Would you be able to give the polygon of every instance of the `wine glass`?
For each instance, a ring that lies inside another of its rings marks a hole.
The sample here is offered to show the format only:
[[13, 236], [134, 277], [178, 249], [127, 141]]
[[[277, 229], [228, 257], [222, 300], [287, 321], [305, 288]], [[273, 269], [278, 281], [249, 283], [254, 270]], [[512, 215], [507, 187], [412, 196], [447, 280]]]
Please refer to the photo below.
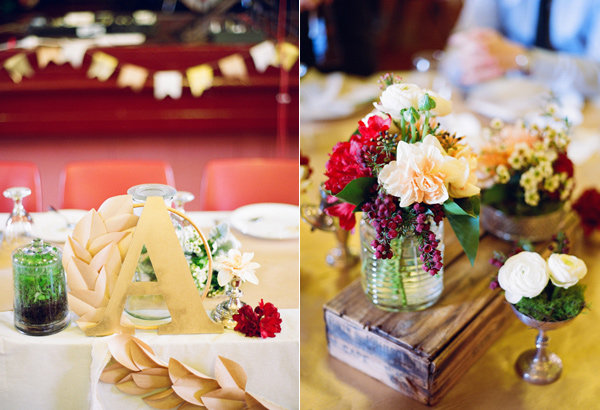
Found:
[[177, 211], [185, 212], [184, 208], [184, 204], [194, 200], [195, 198], [194, 194], [190, 192], [184, 191], [177, 191], [174, 198], [173, 203], [174, 201], [174, 209], [179, 210]]
[[25, 197], [31, 195], [31, 189], [27, 187], [12, 187], [5, 190], [2, 194], [7, 198], [11, 198], [14, 202], [13, 209], [6, 222], [4, 233], [3, 242], [12, 248], [16, 247], [25, 242], [32, 236], [32, 225], [33, 221], [31, 217], [24, 207], [22, 202]]

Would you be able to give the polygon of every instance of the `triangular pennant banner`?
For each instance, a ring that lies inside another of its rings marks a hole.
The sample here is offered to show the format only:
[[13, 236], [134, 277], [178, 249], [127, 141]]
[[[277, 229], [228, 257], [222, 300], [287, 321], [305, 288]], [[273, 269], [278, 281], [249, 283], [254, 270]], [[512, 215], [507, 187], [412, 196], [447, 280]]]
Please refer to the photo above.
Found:
[[23, 53], [19, 53], [9, 58], [4, 62], [3, 66], [7, 71], [9, 75], [13, 82], [18, 83], [22, 80], [23, 77], [29, 77], [33, 76], [34, 72], [28, 60], [26, 55]]
[[142, 67], [130, 64], [125, 64], [121, 67], [117, 81], [117, 85], [120, 87], [130, 87], [136, 91], [140, 91], [143, 87], [148, 76], [148, 70]]
[[38, 67], [45, 68], [51, 61], [58, 65], [62, 65], [66, 61], [64, 55], [63, 57], [62, 48], [56, 47], [43, 46], [36, 49], [36, 54], [38, 63]]
[[277, 51], [273, 43], [267, 40], [254, 46], [250, 48], [249, 52], [252, 58], [257, 71], [262, 72], [266, 70], [268, 66], [277, 62]]
[[221, 72], [225, 77], [235, 78], [243, 80], [247, 78], [247, 71], [243, 57], [239, 54], [233, 54], [218, 61], [218, 65]]
[[278, 58], [279, 62], [286, 71], [288, 71], [293, 67], [297, 60], [299, 56], [299, 51], [298, 47], [293, 44], [286, 42], [277, 44]]
[[178, 71], [159, 71], [154, 74], [154, 96], [158, 99], [163, 99], [168, 96], [177, 99], [181, 97], [182, 91], [182, 74]]
[[97, 78], [101, 81], [106, 81], [112, 74], [115, 70], [118, 64], [118, 60], [114, 57], [102, 52], [95, 52], [92, 56], [92, 62], [87, 72], [87, 76], [91, 78]]
[[190, 86], [191, 92], [194, 97], [198, 97], [202, 95], [204, 91], [212, 86], [213, 79], [214, 75], [213, 70], [211, 66], [207, 64], [203, 64], [197, 66], [191, 67], [186, 70], [186, 74], [189, 86]]

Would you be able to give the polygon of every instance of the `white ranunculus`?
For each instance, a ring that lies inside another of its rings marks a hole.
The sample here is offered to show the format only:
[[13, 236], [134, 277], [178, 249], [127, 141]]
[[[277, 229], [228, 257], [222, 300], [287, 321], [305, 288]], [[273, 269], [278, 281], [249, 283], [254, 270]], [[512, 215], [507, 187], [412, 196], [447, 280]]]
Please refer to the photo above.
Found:
[[261, 266], [257, 263], [252, 261], [254, 254], [253, 252], [246, 252], [242, 253], [239, 249], [230, 249], [226, 255], [220, 255], [215, 258], [214, 263], [214, 269], [218, 271], [218, 282], [220, 286], [224, 286], [235, 278], [239, 278], [243, 283], [247, 281], [254, 284], [258, 284], [258, 279], [254, 271]]
[[436, 104], [435, 108], [431, 110], [431, 114], [438, 116], [444, 116], [450, 114], [452, 110], [452, 106], [451, 101], [446, 99], [442, 97], [437, 93], [430, 90], [425, 90], [422, 92], [426, 92], [434, 100]]
[[418, 108], [418, 100], [422, 93], [422, 89], [418, 85], [407, 83], [401, 84], [393, 84], [387, 87], [380, 96], [380, 104], [374, 103], [375, 108], [384, 113], [390, 114], [393, 119], [399, 119], [401, 116], [401, 110], [412, 107], [416, 109]]
[[580, 259], [574, 256], [565, 254], [552, 254], [548, 259], [548, 265], [550, 272], [550, 279], [555, 286], [564, 288], [568, 288], [576, 284], [579, 280], [585, 276], [587, 272], [587, 268], [584, 262]]
[[504, 289], [506, 299], [509, 303], [514, 304], [520, 301], [522, 297], [527, 297], [532, 298], [539, 295], [547, 285], [549, 278], [548, 266], [545, 260], [538, 254], [534, 252], [522, 252], [507, 259], [504, 265], [500, 268], [498, 276], [498, 281], [501, 288]]

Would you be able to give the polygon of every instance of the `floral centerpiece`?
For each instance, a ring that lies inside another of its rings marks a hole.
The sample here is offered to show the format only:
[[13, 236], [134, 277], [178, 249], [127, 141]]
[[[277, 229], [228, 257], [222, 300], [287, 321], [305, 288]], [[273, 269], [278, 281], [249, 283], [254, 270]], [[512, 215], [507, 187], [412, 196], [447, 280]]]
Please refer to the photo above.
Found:
[[497, 279], [491, 283], [501, 287], [516, 316], [527, 326], [537, 329], [536, 348], [523, 352], [517, 360], [515, 368], [520, 376], [528, 382], [535, 384], [546, 384], [554, 382], [561, 375], [562, 365], [559, 356], [547, 350], [548, 340], [546, 332], [563, 326], [581, 313], [586, 306], [584, 295], [585, 287], [578, 282], [587, 274], [587, 267], [582, 260], [568, 253], [568, 239], [560, 233], [554, 237], [554, 244], [549, 247], [554, 252], [546, 259], [531, 250], [531, 243], [523, 245], [519, 252], [507, 258], [500, 254], [495, 255], [494, 263], [500, 267]]
[[[570, 197], [574, 186], [573, 174], [574, 170], [573, 164], [567, 155], [570, 127], [568, 121], [557, 118], [555, 106], [550, 105], [546, 112], [529, 122], [520, 121], [513, 125], [505, 125], [499, 120], [493, 120], [487, 132], [487, 143], [482, 149], [479, 160], [479, 177], [483, 189], [481, 195], [481, 203], [492, 208], [484, 207], [482, 223], [486, 229], [502, 238], [515, 240], [525, 237], [535, 241], [548, 239], [557, 231], [557, 227], [562, 218], [562, 210], [565, 203]], [[540, 224], [536, 217], [544, 214], [544, 223]]]
[[479, 236], [479, 191], [476, 174], [477, 160], [470, 148], [457, 137], [440, 128], [435, 118], [450, 113], [451, 103], [430, 90], [421, 89], [418, 85], [402, 83], [399, 79], [388, 74], [381, 79], [383, 91], [372, 113], [359, 122], [357, 130], [348, 141], [340, 142], [334, 147], [326, 166], [325, 188], [335, 199], [326, 210], [328, 214], [339, 217], [341, 227], [350, 231], [356, 224], [355, 212], [362, 211], [361, 233], [363, 268], [363, 288], [374, 304], [388, 310], [407, 310], [424, 308], [434, 303], [441, 295], [443, 266], [443, 218], [447, 217], [472, 264], [477, 251]]
[[497, 278], [492, 283], [492, 288], [500, 287], [504, 290], [506, 300], [514, 306], [521, 313], [539, 321], [548, 322], [556, 322], [571, 319], [578, 315], [586, 305], [584, 298], [584, 286], [578, 283], [587, 273], [587, 267], [582, 260], [569, 254], [569, 241], [563, 233], [559, 232], [554, 238], [553, 244], [549, 247], [553, 252], [546, 260], [532, 249], [531, 243], [525, 241], [517, 249], [512, 256], [507, 257], [500, 253], [496, 252], [492, 263], [500, 267]]
[[[184, 225], [176, 225], [176, 233], [184, 251], [184, 254], [189, 265], [191, 274], [198, 290], [201, 294], [207, 285], [208, 273], [208, 256], [204, 247], [201, 239], [196, 230], [190, 224]], [[227, 223], [220, 223], [211, 229], [206, 239], [211, 250], [211, 254], [213, 258], [227, 253], [230, 249], [238, 249], [241, 245], [240, 243], [231, 232]], [[143, 248], [138, 263], [137, 270], [145, 276], [146, 280], [156, 280], [156, 276], [149, 257], [145, 248]], [[214, 267], [210, 287], [207, 293], [207, 297], [214, 297], [223, 294], [225, 289], [225, 284], [219, 284], [217, 271]]]

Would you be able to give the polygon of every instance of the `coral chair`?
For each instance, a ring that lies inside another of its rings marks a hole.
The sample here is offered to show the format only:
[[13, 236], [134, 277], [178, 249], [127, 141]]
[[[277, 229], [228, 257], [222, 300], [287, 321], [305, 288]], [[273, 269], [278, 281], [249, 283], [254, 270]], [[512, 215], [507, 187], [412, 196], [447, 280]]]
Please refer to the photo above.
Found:
[[73, 162], [66, 165], [61, 175], [61, 186], [62, 208], [85, 209], [98, 208], [106, 198], [127, 193], [127, 189], [135, 185], [149, 183], [167, 184], [174, 187], [175, 183], [172, 168], [167, 162], [156, 160], [102, 160], [98, 161], [89, 161]]
[[299, 163], [297, 159], [255, 158], [240, 158], [238, 159], [225, 159], [209, 161], [206, 165], [201, 179], [200, 202], [203, 210], [232, 210], [244, 205], [253, 203], [270, 202], [288, 203], [297, 205], [299, 201]]
[[23, 200], [23, 205], [28, 212], [42, 211], [42, 196], [39, 170], [35, 164], [31, 162], [11, 161], [0, 161], [0, 212], [8, 212], [12, 211], [14, 202], [9, 198], [5, 198], [2, 193], [6, 188], [21, 186], [31, 188], [31, 195]]

